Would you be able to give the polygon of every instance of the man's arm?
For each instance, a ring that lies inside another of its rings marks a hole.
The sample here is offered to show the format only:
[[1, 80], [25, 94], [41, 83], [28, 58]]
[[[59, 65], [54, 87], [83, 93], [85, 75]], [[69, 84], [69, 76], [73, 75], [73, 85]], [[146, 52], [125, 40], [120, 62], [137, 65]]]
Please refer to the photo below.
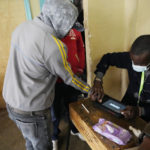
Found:
[[142, 110], [142, 115], [140, 116], [144, 117], [145, 120], [150, 120], [150, 104], [148, 102], [148, 104], [142, 107], [141, 107], [143, 111]]
[[98, 64], [97, 64], [96, 68], [95, 73], [98, 78], [102, 79], [102, 78], [105, 74], [107, 70], [109, 67], [110, 66], [115, 66], [119, 68], [128, 68], [128, 66], [131, 62], [130, 57], [128, 52], [119, 52], [117, 53], [108, 53], [103, 56]]
[[129, 106], [125, 107], [127, 108], [123, 110], [122, 109], [121, 114], [125, 116], [125, 118], [130, 119], [135, 119], [137, 116], [142, 117], [143, 117], [144, 120], [150, 120], [150, 109], [149, 111], [150, 106], [148, 103], [145, 107], [131, 106], [127, 105]]
[[128, 68], [128, 67], [131, 62], [130, 57], [128, 52], [121, 52], [123, 53], [119, 52], [121, 53], [108, 53], [104, 55], [98, 64], [96, 68], [95, 75], [96, 73], [95, 81], [94, 79], [94, 84], [91, 91], [91, 99], [95, 101], [95, 100], [99, 100], [97, 101], [102, 102], [102, 99], [104, 95], [104, 92], [102, 84], [103, 83], [102, 79], [106, 72], [110, 65], [111, 66], [115, 66], [119, 68]]
[[[75, 75], [74, 74], [71, 69], [70, 65], [67, 60], [66, 46], [65, 48], [64, 45], [60, 40], [53, 36], [52, 35], [52, 39], [49, 37], [46, 38], [45, 45], [45, 51], [46, 51], [44, 55], [45, 57], [46, 65], [49, 70], [54, 76], [58, 76], [61, 77], [66, 84], [71, 86], [79, 90], [84, 93], [88, 93], [90, 88], [89, 85], [80, 79]], [[53, 41], [50, 43], [51, 39]]]

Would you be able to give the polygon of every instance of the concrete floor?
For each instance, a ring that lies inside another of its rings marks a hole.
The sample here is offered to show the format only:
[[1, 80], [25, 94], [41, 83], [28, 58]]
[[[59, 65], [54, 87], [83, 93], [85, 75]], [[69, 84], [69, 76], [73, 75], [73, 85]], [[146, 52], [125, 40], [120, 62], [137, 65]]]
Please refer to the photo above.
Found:
[[[16, 126], [8, 117], [7, 111], [4, 109], [5, 110], [0, 110], [0, 150], [25, 150], [25, 142], [20, 132]], [[71, 135], [70, 137], [69, 150], [90, 150], [90, 149], [86, 142], [81, 141], [78, 137], [74, 136]], [[61, 131], [59, 141], [59, 150], [65, 150], [66, 146], [66, 137], [68, 130], [68, 125], [67, 123], [63, 118], [60, 124], [60, 129]]]

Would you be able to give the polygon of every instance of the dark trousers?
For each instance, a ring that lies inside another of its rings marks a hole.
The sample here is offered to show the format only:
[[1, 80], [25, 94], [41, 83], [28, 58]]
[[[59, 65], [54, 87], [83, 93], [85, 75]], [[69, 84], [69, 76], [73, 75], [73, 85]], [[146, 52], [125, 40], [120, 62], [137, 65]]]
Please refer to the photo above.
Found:
[[60, 131], [58, 127], [59, 125], [60, 120], [62, 115], [62, 111], [65, 110], [67, 118], [70, 124], [70, 127], [73, 132], [77, 132], [77, 130], [70, 120], [69, 117], [69, 103], [77, 101], [78, 97], [81, 93], [81, 92], [75, 89], [74, 88], [63, 83], [57, 83], [55, 87], [55, 97], [52, 107], [51, 112], [53, 125], [53, 129], [52, 140], [56, 140], [58, 137], [58, 135]]
[[29, 150], [52, 150], [52, 147], [50, 133], [50, 120], [51, 122], [50, 114], [50, 110], [46, 112], [42, 113], [38, 115], [19, 114], [13, 111], [13, 109], [7, 105], [7, 109], [9, 116], [15, 123], [21, 132], [26, 142], [26, 149]]

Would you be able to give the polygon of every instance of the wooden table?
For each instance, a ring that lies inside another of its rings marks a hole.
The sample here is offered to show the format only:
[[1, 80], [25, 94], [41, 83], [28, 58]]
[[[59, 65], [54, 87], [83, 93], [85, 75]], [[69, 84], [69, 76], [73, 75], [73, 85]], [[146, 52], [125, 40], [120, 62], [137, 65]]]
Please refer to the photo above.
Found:
[[[135, 120], [130, 121], [130, 122], [124, 119], [120, 119], [116, 117], [105, 111], [98, 109], [93, 103], [90, 99], [85, 99], [72, 103], [71, 103], [69, 107], [70, 111], [70, 117], [72, 121], [81, 134], [82, 134], [86, 141], [88, 143], [92, 150], [120, 150], [136, 146], [137, 144], [137, 139], [134, 135], [128, 144], [124, 146], [121, 146], [109, 140], [97, 133], [92, 129], [92, 126], [98, 122], [99, 118], [104, 118], [107, 120], [111, 121], [116, 124], [126, 129], [130, 128], [129, 127], [129, 125], [132, 125], [134, 127], [142, 130], [146, 124], [146, 122], [139, 118], [138, 118]], [[84, 105], [89, 111], [89, 113], [85, 110], [81, 104], [85, 104]]]

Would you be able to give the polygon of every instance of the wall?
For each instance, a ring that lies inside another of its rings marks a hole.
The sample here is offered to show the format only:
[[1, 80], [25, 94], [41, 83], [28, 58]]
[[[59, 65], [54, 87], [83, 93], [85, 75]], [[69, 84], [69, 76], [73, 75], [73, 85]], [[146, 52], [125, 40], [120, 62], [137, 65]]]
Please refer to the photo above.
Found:
[[[10, 45], [11, 34], [16, 27], [18, 25], [24, 21], [26, 20], [24, 5], [24, 0], [0, 0], [0, 108], [5, 107], [5, 104], [2, 97], [2, 89], [4, 76], [6, 68], [9, 55], [9, 51]], [[38, 0], [30, 0], [31, 6], [31, 11], [34, 17], [35, 16], [40, 13], [38, 12], [40, 11], [39, 2]]]
[[[109, 0], [94, 0], [96, 1], [89, 0], [89, 1], [85, 0], [83, 1], [84, 7], [85, 15], [85, 24], [86, 28], [85, 32], [86, 36], [87, 65], [88, 79], [88, 83], [92, 84], [94, 76], [93, 72], [94, 72], [96, 65], [99, 61], [103, 54], [108, 52], [127, 51], [129, 50], [132, 43], [138, 35], [145, 34], [150, 34], [150, 20], [149, 16], [150, 12], [149, 5], [150, 7], [150, 1], [148, 0]], [[127, 74], [125, 70], [117, 69], [115, 67], [111, 67], [107, 72], [104, 78], [104, 89], [106, 93], [118, 99], [121, 99], [127, 87], [128, 79]]]
[[149, 8], [150, 4], [150, 1], [148, 0], [139, 0], [138, 3], [138, 10], [136, 24], [136, 34], [134, 35], [138, 36], [142, 34], [149, 34], [150, 32], [150, 16], [149, 18], [150, 12], [150, 6]]
[[37, 16], [38, 14], [39, 16], [40, 8], [39, 0], [30, 0], [31, 11], [32, 15], [33, 18]]

